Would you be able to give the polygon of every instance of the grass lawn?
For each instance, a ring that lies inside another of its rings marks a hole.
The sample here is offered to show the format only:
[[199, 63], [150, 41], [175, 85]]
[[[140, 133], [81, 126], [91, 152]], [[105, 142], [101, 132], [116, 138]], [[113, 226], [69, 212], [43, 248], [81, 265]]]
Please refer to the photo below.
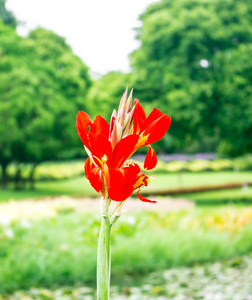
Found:
[[252, 187], [244, 187], [246, 188], [241, 188], [222, 190], [203, 192], [180, 195], [177, 197], [183, 197], [187, 199], [195, 201], [197, 204], [202, 205], [221, 204], [235, 202], [244, 202], [244, 203], [252, 201]]
[[[165, 174], [158, 174], [154, 180], [149, 185], [146, 189], [151, 193], [153, 191], [159, 191], [171, 189], [202, 186], [209, 185], [215, 185], [229, 183], [243, 183], [252, 182], [252, 172], [237, 172], [230, 171], [226, 172], [211, 172], [193, 173]], [[64, 195], [81, 196], [98, 196], [83, 175], [83, 176], [65, 180], [51, 181], [37, 182], [35, 190], [14, 191], [11, 187], [5, 190], [0, 190], [0, 201], [11, 199], [20, 199], [50, 196]]]
[[160, 191], [170, 189], [187, 188], [191, 187], [208, 186], [219, 185], [227, 183], [243, 183], [252, 182], [252, 172], [237, 172], [229, 171], [227, 172], [213, 172], [191, 173], [165, 174], [158, 174], [154, 180], [150, 184], [146, 189], [151, 191], [160, 190]]
[[31, 190], [27, 189], [18, 191], [15, 191], [11, 186], [5, 190], [0, 189], [0, 201], [3, 201], [11, 199], [24, 199], [40, 197], [53, 196], [65, 195], [82, 196], [99, 196], [99, 194], [92, 188], [87, 180], [83, 177], [79, 177], [70, 179], [54, 181], [49, 181], [37, 182], [35, 190]]

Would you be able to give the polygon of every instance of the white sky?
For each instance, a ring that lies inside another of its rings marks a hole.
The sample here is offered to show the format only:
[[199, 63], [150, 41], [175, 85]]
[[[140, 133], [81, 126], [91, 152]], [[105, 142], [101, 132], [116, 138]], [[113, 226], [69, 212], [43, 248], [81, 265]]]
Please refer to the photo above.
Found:
[[125, 72], [129, 71], [129, 64], [128, 55], [135, 49], [139, 47], [139, 42], [135, 40], [135, 33], [133, 29], [141, 24], [138, 20], [138, 15], [142, 13], [149, 4], [158, 0], [127, 0], [122, 1], [118, 0], [51, 0], [7, 0], [6, 7], [11, 10], [19, 21], [23, 21], [25, 25], [18, 27], [18, 34], [25, 35], [30, 30], [39, 26], [51, 30], [64, 37], [73, 49], [74, 53], [81, 57], [82, 59], [94, 73], [103, 74], [112, 70], [117, 70]]

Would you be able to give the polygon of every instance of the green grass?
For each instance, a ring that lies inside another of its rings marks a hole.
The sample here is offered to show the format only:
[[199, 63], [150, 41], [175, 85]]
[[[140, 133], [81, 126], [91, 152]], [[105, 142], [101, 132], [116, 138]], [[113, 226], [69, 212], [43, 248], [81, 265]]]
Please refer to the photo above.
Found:
[[146, 189], [152, 191], [174, 189], [194, 187], [219, 185], [227, 183], [241, 183], [252, 182], [252, 172], [239, 172], [241, 173], [233, 172], [217, 172], [213, 173], [209, 172], [203, 172], [201, 173], [191, 173], [169, 174], [158, 174], [154, 180], [150, 184]]
[[177, 197], [183, 197], [187, 199], [195, 201], [199, 205], [203, 204], [205, 205], [209, 205], [213, 204], [214, 205], [218, 203], [219, 204], [239, 202], [244, 202], [244, 203], [252, 201], [252, 187], [248, 187], [246, 188], [239, 188], [223, 190], [212, 191], [196, 193], [180, 195]]
[[90, 185], [87, 179], [84, 176], [70, 179], [55, 181], [50, 181], [38, 182], [36, 183], [35, 190], [31, 190], [27, 189], [23, 190], [15, 191], [11, 185], [5, 190], [0, 190], [0, 201], [3, 201], [11, 199], [26, 199], [39, 197], [52, 196], [64, 195], [81, 196], [100, 196]]
[[[116, 285], [111, 288], [110, 300], [127, 299], [143, 299], [147, 300], [160, 299], [186, 299], [186, 295], [190, 295], [190, 299], [201, 299], [210, 295], [215, 299], [221, 294], [223, 300], [228, 300], [232, 299], [241, 300], [247, 299], [251, 292], [251, 280], [252, 254], [231, 259], [219, 262], [196, 265], [192, 267], [174, 268], [168, 270], [151, 273], [147, 276], [141, 277], [140, 281], [133, 280], [125, 282], [119, 281]], [[11, 294], [0, 296], [0, 300], [32, 300], [30, 299], [43, 300], [47, 299], [54, 300], [64, 300], [96, 299], [96, 288], [78, 287], [72, 286], [64, 286], [56, 289], [49, 290], [42, 287], [33, 287], [28, 290], [24, 291], [19, 290]], [[239, 282], [236, 281], [239, 277]]]
[[[125, 280], [129, 275], [138, 278], [150, 272], [177, 266], [182, 266], [234, 257], [252, 251], [252, 207], [227, 206], [213, 209], [209, 208], [199, 208], [192, 210], [173, 213], [162, 213], [146, 212], [131, 214], [124, 214], [112, 230], [112, 282]], [[72, 285], [95, 284], [97, 239], [99, 230], [100, 217], [95, 215], [67, 210], [58, 210], [58, 216], [41, 219], [31, 219], [28, 224], [21, 217], [14, 223], [0, 227], [0, 293], [37, 286], [54, 287], [65, 285]], [[9, 236], [11, 231], [14, 236]]]
[[[161, 191], [169, 189], [196, 187], [204, 185], [215, 185], [229, 183], [241, 183], [252, 182], [252, 172], [233, 172], [219, 172], [211, 173], [213, 172], [191, 173], [169, 174], [158, 174], [154, 180], [149, 185], [145, 190], [151, 193], [153, 191]], [[11, 187], [6, 190], [0, 190], [0, 201], [11, 199], [21, 199], [38, 197], [62, 195], [83, 196], [99, 196], [92, 188], [84, 176], [80, 177], [64, 180], [52, 181], [36, 182], [36, 190], [28, 190], [14, 191]], [[154, 170], [153, 174], [155, 174]]]

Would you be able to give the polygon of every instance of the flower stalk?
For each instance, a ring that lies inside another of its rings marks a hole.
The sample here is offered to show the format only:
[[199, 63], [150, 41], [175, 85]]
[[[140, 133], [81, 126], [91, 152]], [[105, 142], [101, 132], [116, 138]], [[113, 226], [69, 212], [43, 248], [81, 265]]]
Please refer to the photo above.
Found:
[[101, 209], [102, 217], [99, 236], [98, 242], [97, 261], [97, 300], [109, 300], [110, 288], [111, 266], [111, 255], [110, 234], [112, 225], [118, 220], [122, 213], [122, 208], [125, 202], [118, 202], [113, 212], [109, 215], [109, 208], [111, 201], [108, 197], [101, 197]]
[[110, 284], [110, 272], [111, 264], [110, 241], [110, 237], [111, 225], [107, 216], [103, 216], [102, 218], [100, 230], [98, 243], [97, 262], [97, 300], [109, 300]]

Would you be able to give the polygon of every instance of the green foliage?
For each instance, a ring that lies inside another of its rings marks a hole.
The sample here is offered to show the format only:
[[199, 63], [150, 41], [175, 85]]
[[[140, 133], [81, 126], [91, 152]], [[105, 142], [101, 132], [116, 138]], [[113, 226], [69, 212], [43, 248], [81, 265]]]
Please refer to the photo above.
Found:
[[58, 91], [62, 97], [66, 98], [69, 102], [73, 102], [78, 105], [78, 109], [85, 107], [85, 97], [91, 85], [91, 80], [88, 73], [88, 69], [78, 57], [74, 55], [70, 46], [66, 44], [65, 39], [50, 31], [40, 28], [29, 33], [29, 38], [34, 47], [39, 60], [39, 68], [44, 67], [46, 70], [48, 78], [51, 75], [58, 86]]
[[141, 46], [131, 56], [133, 83], [137, 96], [144, 101], [154, 104], [172, 116], [172, 123], [168, 138], [163, 145], [166, 150], [173, 151], [193, 152], [198, 151], [217, 151], [236, 155], [252, 151], [251, 139], [247, 139], [252, 129], [251, 85], [252, 67], [250, 56], [252, 44], [252, 20], [251, 16], [252, 4], [245, 0], [239, 1], [231, 0], [223, 1], [215, 0], [171, 1], [164, 0], [150, 5], [140, 18], [144, 25], [137, 30], [137, 37], [141, 42]]
[[[221, 294], [222, 300], [231, 300], [229, 299], [244, 300], [251, 292], [251, 278], [250, 278], [252, 262], [252, 254], [219, 262], [202, 264], [186, 267], [173, 268], [168, 270], [155, 272], [143, 277], [137, 279], [129, 278], [125, 281], [119, 280], [111, 289], [111, 300], [126, 299], [143, 299], [147, 300], [160, 299], [174, 299], [178, 298], [182, 300], [188, 299], [188, 294], [193, 299], [201, 299], [206, 296], [210, 295], [217, 298]], [[18, 291], [9, 295], [0, 296], [0, 300], [20, 300], [31, 299], [42, 300], [47, 299], [56, 300], [61, 299], [68, 300], [95, 299], [96, 295], [96, 288], [83, 287], [61, 287], [57, 289], [49, 290], [42, 287], [32, 288], [27, 291]]]
[[84, 175], [84, 161], [72, 161], [74, 162], [64, 163], [45, 163], [38, 166], [35, 172], [34, 176], [36, 180], [54, 180], [71, 178]]
[[[188, 265], [228, 258], [247, 253], [252, 250], [251, 208], [235, 207], [222, 207], [217, 209], [199, 209], [192, 211], [184, 211], [173, 213], [162, 213], [144, 212], [132, 215], [126, 214], [118, 222], [112, 231], [112, 280], [121, 281], [128, 275], [139, 276], [150, 272], [175, 266]], [[4, 293], [37, 285], [52, 287], [63, 285], [79, 285], [95, 283], [96, 255], [96, 246], [99, 229], [99, 219], [90, 214], [80, 212], [67, 212], [58, 209], [58, 215], [41, 219], [35, 212], [30, 220], [24, 220], [22, 214], [18, 219], [0, 228], [0, 241], [1, 245], [0, 258], [1, 269], [0, 274], [0, 291]]]
[[13, 12], [8, 11], [5, 6], [6, 0], [0, 0], [0, 19], [4, 24], [9, 25], [15, 28], [17, 25], [17, 21], [12, 13]]
[[52, 32], [44, 29], [37, 29], [31, 32], [28, 38], [24, 39], [18, 36], [12, 28], [0, 23], [0, 74], [1, 78], [0, 87], [0, 161], [2, 165], [12, 161], [37, 163], [46, 160], [73, 157], [80, 153], [80, 142], [74, 128], [76, 114], [80, 108], [85, 108], [84, 100], [91, 83], [88, 73], [88, 69], [73, 52], [63, 39]]
[[104, 118], [110, 123], [111, 114], [114, 109], [117, 109], [120, 100], [124, 92], [126, 87], [130, 85], [130, 78], [129, 74], [125, 74], [118, 72], [110, 72], [95, 81], [93, 85], [89, 91], [87, 99], [88, 99], [87, 104], [86, 102], [88, 112], [92, 118], [95, 118], [97, 114], [101, 115]]
[[[216, 80], [216, 89], [219, 96], [219, 103], [220, 107], [217, 121], [221, 127], [220, 141], [218, 149], [220, 153], [230, 153], [238, 156], [241, 152], [246, 153], [251, 152], [252, 146], [252, 142], [250, 137], [252, 128], [252, 100], [251, 102], [252, 88], [251, 84], [252, 76], [252, 65], [248, 64], [249, 59], [252, 48], [252, 43], [250, 44], [240, 44], [234, 49], [227, 51], [227, 50], [217, 54], [214, 60]], [[230, 73], [232, 75], [225, 76]], [[221, 86], [219, 83], [221, 80]]]

